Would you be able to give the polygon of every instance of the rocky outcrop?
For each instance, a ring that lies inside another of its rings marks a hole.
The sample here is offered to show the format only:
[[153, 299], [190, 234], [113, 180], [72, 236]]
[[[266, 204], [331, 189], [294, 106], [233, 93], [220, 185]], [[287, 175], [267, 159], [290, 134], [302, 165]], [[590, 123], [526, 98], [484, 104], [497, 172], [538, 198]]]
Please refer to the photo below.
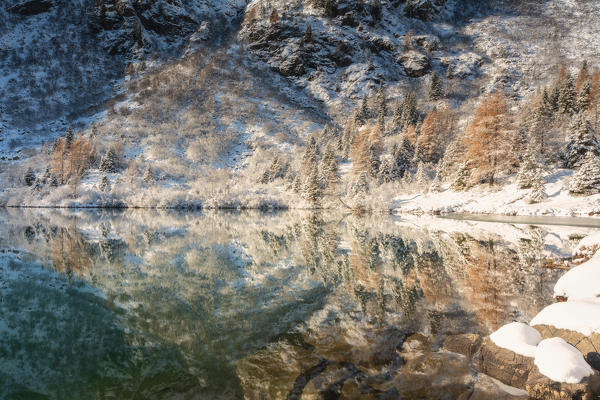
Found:
[[464, 355], [465, 356], [470, 359], [478, 352], [480, 348], [482, 343], [482, 339], [480, 335], [474, 334], [459, 334], [457, 335], [453, 335], [448, 337], [444, 342], [443, 348], [448, 351]]
[[600, 375], [597, 374], [583, 379], [580, 383], [574, 384], [562, 383], [553, 381], [544, 375], [534, 366], [530, 373], [525, 386], [530, 398], [542, 400], [593, 400], [596, 394], [600, 393]]
[[600, 371], [600, 334], [594, 333], [590, 336], [586, 336], [578, 332], [569, 330], [555, 328], [555, 327], [547, 325], [535, 325], [534, 328], [539, 331], [544, 339], [555, 337], [559, 337], [563, 339], [568, 343], [577, 348], [583, 355], [587, 363], [595, 369]]
[[431, 64], [429, 58], [425, 54], [412, 50], [411, 50], [401, 55], [398, 59], [398, 63], [403, 67], [405, 72], [407, 76], [415, 78], [421, 77], [427, 74], [431, 69]]
[[487, 337], [481, 347], [478, 359], [478, 366], [479, 372], [484, 373], [498, 380], [507, 385], [519, 388], [524, 388], [530, 373], [534, 366], [534, 359], [532, 358], [523, 356], [514, 352], [497, 346]]
[[21, 2], [13, 6], [8, 8], [7, 11], [14, 14], [19, 14], [25, 16], [40, 14], [45, 12], [49, 10], [53, 5], [52, 1], [48, 0], [31, 0], [27, 1]]
[[446, 2], [446, 0], [413, 0], [407, 3], [406, 9], [406, 13], [408, 17], [420, 19], [424, 21], [428, 21], [434, 18], [439, 12]]

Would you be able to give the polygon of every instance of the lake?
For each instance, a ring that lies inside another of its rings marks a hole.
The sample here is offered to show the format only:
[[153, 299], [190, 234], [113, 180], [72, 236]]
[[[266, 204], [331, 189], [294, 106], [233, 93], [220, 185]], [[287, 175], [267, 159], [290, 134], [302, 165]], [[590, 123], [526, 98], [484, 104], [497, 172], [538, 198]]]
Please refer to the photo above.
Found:
[[0, 209], [0, 399], [216, 399], [455, 398], [474, 389], [475, 373], [459, 356], [438, 350], [446, 336], [461, 333], [487, 334], [509, 321], [528, 321], [552, 301], [552, 286], [562, 274], [577, 240], [598, 229], [586, 223], [547, 225], [537, 219], [534, 225], [508, 220], [498, 222], [459, 220], [430, 217], [360, 216], [289, 211], [281, 213], [183, 213], [167, 211], [38, 210]]

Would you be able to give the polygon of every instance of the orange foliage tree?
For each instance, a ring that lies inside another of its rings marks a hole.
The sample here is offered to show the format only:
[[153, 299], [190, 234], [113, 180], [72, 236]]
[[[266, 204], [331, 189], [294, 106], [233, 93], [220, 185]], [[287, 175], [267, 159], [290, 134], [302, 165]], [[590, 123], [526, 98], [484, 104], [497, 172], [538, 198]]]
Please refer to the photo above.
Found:
[[433, 110], [427, 114], [422, 126], [419, 138], [419, 148], [424, 162], [436, 162], [441, 158], [445, 145], [449, 142], [452, 131], [453, 122], [450, 109], [445, 106]]
[[502, 170], [514, 162], [514, 155], [511, 151], [513, 146], [514, 135], [511, 115], [507, 101], [502, 91], [498, 91], [492, 95], [484, 98], [478, 108], [475, 117], [468, 126], [465, 137], [468, 159], [472, 162], [476, 169], [474, 177], [487, 180], [490, 185], [494, 184], [497, 174]]
[[90, 140], [80, 137], [71, 142], [70, 147], [64, 138], [60, 138], [56, 144], [55, 148], [51, 157], [51, 164], [52, 170], [57, 176], [62, 185], [70, 181], [73, 182], [80, 179], [89, 166], [94, 157], [94, 151]]
[[374, 156], [378, 156], [381, 151], [382, 143], [382, 138], [381, 127], [378, 125], [371, 125], [364, 128], [355, 136], [350, 155], [353, 163], [353, 170], [357, 175], [362, 172], [371, 173], [373, 169]]

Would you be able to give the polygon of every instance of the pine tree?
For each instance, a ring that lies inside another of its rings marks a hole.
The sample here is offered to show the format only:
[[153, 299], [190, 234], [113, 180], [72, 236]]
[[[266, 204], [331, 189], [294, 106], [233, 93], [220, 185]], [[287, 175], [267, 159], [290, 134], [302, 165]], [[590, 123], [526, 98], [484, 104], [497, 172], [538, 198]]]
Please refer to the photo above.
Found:
[[108, 192], [112, 189], [111, 188], [110, 182], [107, 175], [105, 173], [102, 178], [100, 183], [99, 188], [102, 192]]
[[110, 148], [106, 153], [104, 157], [101, 160], [100, 164], [99, 169], [104, 172], [109, 172], [109, 173], [118, 171], [117, 170], [116, 165], [116, 159], [117, 157], [115, 152], [113, 148]]
[[302, 189], [302, 181], [299, 175], [295, 175], [297, 176], [295, 177], [292, 185], [292, 190], [296, 193], [300, 193], [300, 192]]
[[582, 85], [577, 97], [577, 103], [576, 107], [578, 112], [584, 112], [588, 110], [590, 103], [591, 86], [591, 82], [587, 79]]
[[303, 42], [305, 43], [309, 43], [313, 41], [313, 36], [312, 29], [310, 24], [307, 24], [306, 30], [303, 37]]
[[429, 186], [429, 191], [432, 193], [438, 193], [442, 191], [442, 179], [441, 179], [439, 171], [436, 171], [435, 177], [434, 177], [432, 183], [431, 181], [431, 186]]
[[576, 108], [577, 92], [576, 94], [575, 85], [572, 77], [568, 72], [560, 88], [558, 101], [559, 109], [562, 114], [571, 115], [575, 112]]
[[368, 149], [368, 153], [369, 173], [371, 177], [377, 177], [379, 172], [380, 165], [380, 161], [379, 152], [375, 143], [371, 143]]
[[401, 179], [405, 174], [412, 167], [411, 161], [413, 158], [414, 153], [414, 149], [407, 137], [404, 133], [400, 144], [392, 154], [393, 161], [392, 168], [392, 176], [396, 179]]
[[354, 197], [358, 196], [363, 197], [367, 194], [368, 194], [370, 189], [367, 177], [367, 175], [365, 172], [361, 172], [353, 183], [352, 186], [352, 190]]
[[286, 172], [278, 155], [275, 155], [271, 164], [268, 171], [268, 181], [272, 181], [279, 178], [283, 178], [284, 177]]
[[52, 173], [50, 180], [50, 186], [55, 187], [59, 186], [59, 181], [57, 175], [54, 173]]
[[545, 190], [544, 180], [541, 174], [541, 170], [539, 168], [534, 175], [532, 180], [531, 191], [528, 198], [529, 203], [537, 203], [541, 202], [547, 198], [547, 194]]
[[71, 125], [70, 127], [69, 125], [66, 136], [66, 147], [67, 149], [70, 148], [74, 138], [74, 137]]
[[154, 183], [155, 179], [154, 174], [152, 170], [150, 165], [147, 165], [146, 169], [143, 176], [143, 181], [148, 184], [150, 184]]
[[313, 168], [309, 174], [308, 179], [306, 183], [304, 192], [306, 198], [313, 207], [317, 207], [320, 205], [322, 194], [321, 186], [321, 182], [319, 178], [319, 173], [318, 168]]
[[573, 176], [570, 184], [569, 191], [571, 194], [590, 195], [600, 192], [600, 161], [597, 154], [591, 152], [587, 152], [583, 161], [580, 167]]
[[470, 175], [470, 171], [469, 171], [467, 163], [462, 163], [459, 168], [457, 172], [456, 176], [453, 182], [450, 187], [453, 191], [463, 191], [469, 187]]
[[600, 155], [600, 141], [596, 135], [591, 123], [582, 112], [576, 116], [574, 118], [569, 128], [566, 149], [565, 147], [564, 156], [565, 164], [566, 168], [574, 168], [580, 166], [587, 153], [591, 152], [596, 155]]
[[264, 184], [266, 184], [270, 182], [270, 174], [268, 169], [265, 169], [260, 176], [259, 181], [259, 183]]
[[453, 79], [455, 73], [453, 64], [449, 64], [447, 67], [446, 74], [446, 79]]
[[338, 162], [333, 148], [330, 144], [326, 149], [322, 160], [323, 170], [323, 181], [326, 187], [331, 187], [339, 181], [340, 177], [338, 167]]
[[432, 101], [436, 101], [442, 99], [444, 96], [444, 92], [441, 79], [435, 70], [431, 75], [431, 79], [429, 91], [429, 99]]
[[32, 168], [30, 167], [29, 167], [26, 172], [24, 176], [24, 180], [26, 185], [28, 186], [32, 186], [34, 183], [36, 179], [36, 176]]
[[419, 188], [423, 188], [427, 187], [427, 183], [429, 179], [426, 173], [424, 168], [424, 164], [421, 162], [418, 163], [417, 171], [415, 175], [415, 181], [419, 187]]
[[394, 179], [393, 171], [392, 160], [388, 158], [386, 158], [381, 164], [380, 168], [379, 169], [379, 174], [378, 179], [380, 183], [385, 183], [392, 182]]
[[538, 170], [538, 163], [533, 149], [529, 146], [525, 155], [521, 163], [520, 168], [517, 175], [517, 184], [520, 189], [524, 189], [532, 187], [533, 182]]
[[314, 135], [309, 138], [306, 146], [302, 161], [302, 169], [303, 167], [302, 173], [307, 176], [312, 167], [317, 164], [320, 153], [319, 145], [318, 144]]
[[410, 126], [414, 126], [417, 124], [419, 116], [417, 109], [417, 105], [416, 94], [413, 92], [408, 92], [404, 97], [400, 107], [398, 111], [401, 112], [399, 123], [397, 127], [400, 131], [404, 131]]
[[361, 104], [355, 115], [355, 123], [360, 126], [365, 124], [370, 118], [370, 111], [369, 111], [367, 95], [363, 95], [363, 96]]
[[582, 88], [584, 83], [590, 79], [589, 67], [588, 66], [587, 60], [584, 60], [576, 80], [575, 87], [577, 92], [579, 92]]

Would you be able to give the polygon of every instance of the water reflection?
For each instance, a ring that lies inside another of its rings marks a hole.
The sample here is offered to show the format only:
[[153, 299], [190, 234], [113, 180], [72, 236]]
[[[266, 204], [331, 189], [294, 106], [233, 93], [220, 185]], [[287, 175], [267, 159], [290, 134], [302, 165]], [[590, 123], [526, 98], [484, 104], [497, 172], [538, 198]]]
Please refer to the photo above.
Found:
[[[150, 211], [68, 213], [9, 210], [0, 212], [0, 397], [67, 399], [92, 398], [144, 399], [149, 398], [239, 398], [264, 399], [345, 397], [355, 398], [407, 396], [429, 398], [469, 391], [469, 369], [447, 355], [428, 353], [444, 335], [465, 332], [487, 332], [508, 321], [529, 319], [551, 300], [551, 288], [562, 272], [550, 267], [560, 266], [573, 244], [568, 238], [588, 233], [591, 228], [517, 226], [424, 218], [404, 220], [387, 216], [361, 218], [349, 216], [293, 213], [273, 214], [184, 214]], [[418, 368], [449, 374], [443, 386], [437, 387]], [[445, 372], [441, 365], [457, 365], [453, 373]]]

